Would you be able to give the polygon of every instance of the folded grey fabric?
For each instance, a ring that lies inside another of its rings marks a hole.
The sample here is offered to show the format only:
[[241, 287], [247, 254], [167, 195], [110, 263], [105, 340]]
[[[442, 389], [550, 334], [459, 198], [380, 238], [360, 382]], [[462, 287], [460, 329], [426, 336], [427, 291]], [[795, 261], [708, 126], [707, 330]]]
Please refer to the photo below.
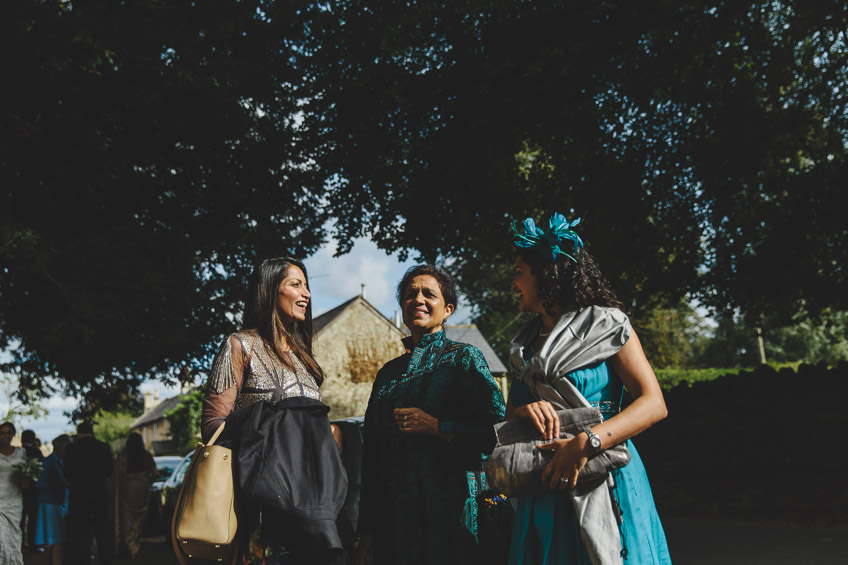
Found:
[[557, 409], [590, 405], [565, 378], [571, 372], [606, 360], [616, 354], [628, 340], [632, 332], [630, 321], [626, 314], [616, 308], [592, 306], [578, 311], [564, 314], [559, 318], [541, 350], [535, 353], [529, 362], [524, 362], [523, 349], [534, 340], [541, 325], [541, 318], [532, 321], [523, 327], [511, 342], [510, 364], [513, 376], [521, 379], [537, 399], [550, 401]]
[[[533, 422], [526, 417], [501, 423], [495, 426], [497, 445], [487, 462], [486, 475], [490, 486], [508, 496], [524, 496], [545, 490], [541, 480], [542, 472], [555, 452], [536, 449], [540, 445], [550, 443], [551, 439], [546, 441]], [[579, 493], [591, 491], [605, 481], [610, 470], [622, 467], [630, 461], [630, 453], [622, 443], [608, 450], [604, 450], [589, 459], [579, 475], [577, 485], [572, 489]], [[571, 438], [603, 422], [600, 411], [596, 408], [587, 407], [557, 411], [560, 421], [560, 432], [558, 439]]]

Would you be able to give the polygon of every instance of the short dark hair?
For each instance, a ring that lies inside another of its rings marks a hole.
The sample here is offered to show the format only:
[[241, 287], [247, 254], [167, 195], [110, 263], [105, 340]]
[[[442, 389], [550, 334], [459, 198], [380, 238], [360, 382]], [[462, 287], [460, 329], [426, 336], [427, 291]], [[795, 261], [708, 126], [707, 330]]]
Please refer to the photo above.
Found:
[[93, 424], [89, 421], [82, 421], [77, 427], [77, 434], [93, 434], [94, 432]]
[[72, 443], [72, 439], [69, 435], [65, 434], [61, 434], [52, 440], [52, 444], [54, 449], [59, 449], [62, 445], [66, 445]]
[[7, 427], [10, 428], [13, 435], [16, 434], [16, 428], [12, 422], [8, 421], [1, 423], [0, 425], [0, 429]]
[[433, 265], [417, 265], [408, 269], [398, 285], [396, 297], [399, 305], [402, 302], [403, 295], [413, 278], [417, 276], [428, 275], [436, 279], [438, 283], [446, 305], [451, 304], [456, 310], [457, 304], [457, 295], [456, 286], [452, 277], [445, 271]]
[[24, 444], [34, 443], [36, 439], [36, 435], [34, 431], [28, 429], [21, 432], [21, 442]]

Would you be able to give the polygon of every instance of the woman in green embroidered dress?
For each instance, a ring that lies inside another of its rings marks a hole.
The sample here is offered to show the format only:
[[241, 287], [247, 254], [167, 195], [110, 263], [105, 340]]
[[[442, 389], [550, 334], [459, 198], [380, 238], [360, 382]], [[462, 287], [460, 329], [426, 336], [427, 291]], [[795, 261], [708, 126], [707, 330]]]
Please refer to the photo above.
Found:
[[447, 273], [433, 266], [417, 266], [408, 270], [398, 286], [398, 298], [405, 324], [412, 334], [403, 341], [408, 353], [389, 362], [378, 372], [366, 412], [363, 453], [363, 480], [358, 528], [360, 534], [359, 561], [361, 565], [467, 564], [476, 562], [476, 540], [463, 523], [464, 504], [468, 496], [466, 471], [475, 469], [483, 455], [491, 451], [494, 444], [493, 425], [503, 419], [505, 408], [503, 396], [491, 375], [483, 355], [476, 347], [446, 339], [443, 325], [456, 308], [457, 298], [453, 281]]

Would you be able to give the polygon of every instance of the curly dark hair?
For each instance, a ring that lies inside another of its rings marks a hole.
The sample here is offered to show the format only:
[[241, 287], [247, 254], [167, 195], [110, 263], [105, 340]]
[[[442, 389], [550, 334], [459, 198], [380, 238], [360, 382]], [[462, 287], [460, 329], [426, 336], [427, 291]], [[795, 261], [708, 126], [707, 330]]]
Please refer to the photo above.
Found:
[[618, 299], [589, 253], [582, 247], [576, 254], [577, 263], [565, 255], [558, 255], [555, 260], [551, 260], [547, 251], [544, 255], [536, 248], [519, 248], [518, 255], [530, 268], [537, 281], [538, 293], [548, 314], [555, 317], [554, 308], [558, 303], [566, 312], [594, 305], [617, 308], [625, 312], [624, 304]]
[[417, 265], [408, 269], [398, 284], [396, 296], [399, 305], [402, 303], [402, 298], [404, 293], [414, 277], [424, 275], [432, 276], [438, 283], [446, 305], [453, 305], [455, 309], [457, 306], [457, 295], [456, 286], [452, 277], [448, 273], [433, 265]]

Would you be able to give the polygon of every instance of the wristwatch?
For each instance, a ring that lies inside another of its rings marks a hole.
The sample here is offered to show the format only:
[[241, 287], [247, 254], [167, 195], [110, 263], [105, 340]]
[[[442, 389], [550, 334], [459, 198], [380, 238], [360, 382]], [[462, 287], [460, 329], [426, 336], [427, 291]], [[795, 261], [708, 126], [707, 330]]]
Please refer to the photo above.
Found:
[[588, 437], [588, 442], [593, 450], [593, 455], [598, 453], [601, 449], [601, 440], [599, 436], [594, 433], [591, 429], [587, 429], [585, 432]]

